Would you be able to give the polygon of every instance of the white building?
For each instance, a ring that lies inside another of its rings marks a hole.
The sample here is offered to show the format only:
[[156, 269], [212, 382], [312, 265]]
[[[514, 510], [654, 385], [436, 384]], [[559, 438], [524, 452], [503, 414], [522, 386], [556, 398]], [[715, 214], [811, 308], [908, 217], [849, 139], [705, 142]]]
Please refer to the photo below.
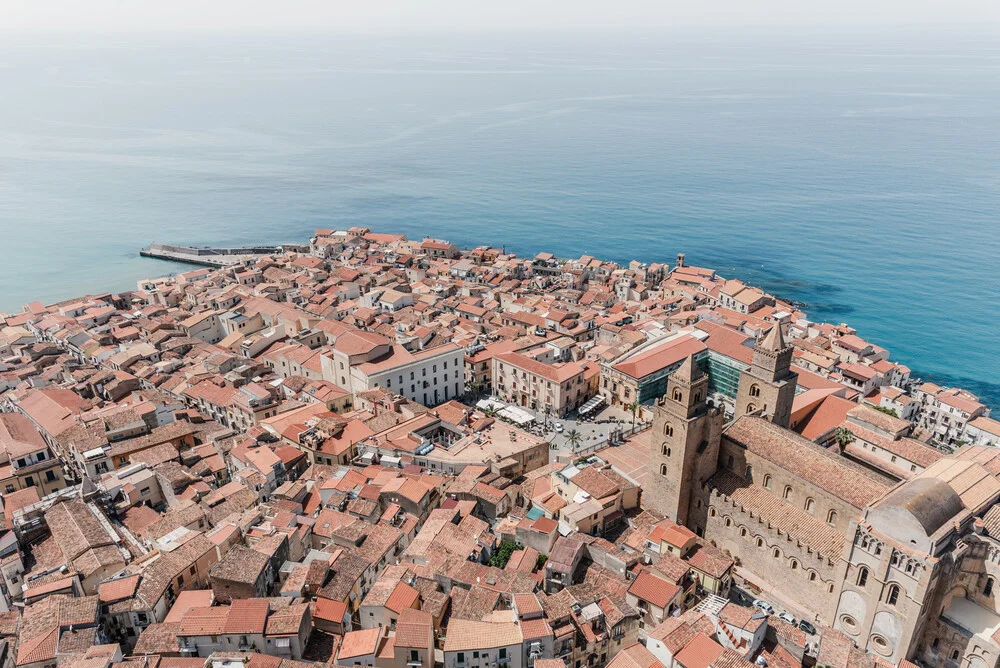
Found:
[[385, 389], [427, 406], [432, 406], [460, 397], [464, 392], [464, 349], [454, 344], [448, 344], [412, 353], [380, 336], [366, 332], [341, 335], [332, 350], [324, 354], [322, 361], [323, 378], [355, 394], [377, 388]]

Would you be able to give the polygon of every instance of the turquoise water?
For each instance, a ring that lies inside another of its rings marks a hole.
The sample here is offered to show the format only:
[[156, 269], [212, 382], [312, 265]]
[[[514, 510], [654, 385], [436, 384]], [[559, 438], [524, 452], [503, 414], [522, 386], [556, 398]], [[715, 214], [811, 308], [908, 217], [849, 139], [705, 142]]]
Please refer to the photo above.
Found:
[[0, 308], [131, 286], [141, 277], [178, 271], [178, 265], [137, 258], [136, 250], [154, 240], [202, 244], [301, 241], [315, 228], [366, 225], [378, 230], [445, 237], [465, 246], [490, 242], [527, 255], [544, 249], [565, 257], [587, 253], [618, 260], [669, 260], [684, 251], [690, 261], [807, 303], [813, 318], [847, 322], [926, 378], [967, 387], [1000, 406], [1000, 273], [997, 269], [1000, 198], [1000, 55], [995, 30], [974, 32], [613, 35], [478, 34], [359, 38], [210, 35], [136, 40], [43, 38], [0, 43]]

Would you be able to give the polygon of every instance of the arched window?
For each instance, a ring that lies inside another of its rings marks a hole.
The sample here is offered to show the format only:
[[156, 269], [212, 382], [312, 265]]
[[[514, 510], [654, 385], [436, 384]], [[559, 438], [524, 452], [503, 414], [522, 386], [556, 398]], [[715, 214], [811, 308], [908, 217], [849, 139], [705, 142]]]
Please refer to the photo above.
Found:
[[734, 459], [732, 455], [727, 456], [727, 468], [732, 469], [734, 463]]
[[809, 574], [809, 581], [816, 581], [817, 577], [817, 573], [814, 571], [810, 571]]
[[833, 526], [836, 522], [837, 514], [835, 511], [831, 509], [828, 513], [827, 518], [827, 523]]
[[760, 396], [760, 389], [756, 384], [752, 384], [749, 391], [749, 396], [753, 397], [757, 397]]
[[711, 517], [715, 517], [716, 515], [716, 511], [714, 508], [710, 508], [709, 512], [709, 516]]
[[863, 566], [859, 568], [857, 579], [857, 586], [862, 587], [866, 585], [869, 573], [869, 570]]
[[781, 554], [779, 548], [775, 547], [772, 551], [772, 557], [776, 559], [780, 558]]
[[682, 391], [678, 388], [675, 388], [675, 389], [672, 396], [674, 401], [681, 402], [682, 400], [683, 395]]
[[939, 644], [939, 638], [935, 638], [933, 641], [932, 645], [932, 649], [936, 650], [938, 648]]
[[887, 596], [886, 601], [888, 605], [896, 605], [899, 597], [900, 590], [899, 585], [893, 584], [889, 587]]
[[702, 397], [701, 392], [699, 391], [694, 393], [694, 402], [697, 403], [701, 401]]
[[791, 559], [789, 563], [790, 563], [790, 569], [794, 571], [795, 570], [797, 570], [799, 566], [799, 562], [795, 559]]
[[983, 592], [983, 596], [987, 597], [991, 596], [994, 584], [994, 578], [988, 578], [985, 586]]
[[756, 540], [756, 546], [759, 548], [764, 546], [764, 541], [762, 538], [758, 537]]
[[815, 504], [813, 498], [807, 498], [804, 507], [805, 511], [811, 514], [814, 510]]
[[726, 527], [730, 527], [732, 523], [731, 519], [727, 517], [725, 520], [725, 525]]
[[828, 591], [829, 593], [833, 593], [834, 589], [834, 584], [832, 583], [830, 583], [828, 587]]
[[671, 453], [671, 449], [665, 445], [663, 445], [662, 448], [662, 452], [664, 456], [669, 457]]
[[660, 475], [665, 476], [667, 475], [667, 467], [665, 464], [661, 464], [660, 471]]
[[784, 489], [783, 496], [784, 499], [789, 499], [791, 496], [792, 491], [792, 487], [788, 485], [786, 485]]
[[764, 476], [763, 486], [766, 488], [770, 489], [771, 485], [772, 478], [769, 474]]
[[668, 437], [672, 437], [674, 433], [674, 430], [671, 424], [667, 423], [664, 427], [664, 435]]
[[959, 656], [959, 652], [957, 649], [952, 652], [951, 659], [954, 660], [958, 660]]
[[745, 527], [741, 527], [740, 531], [740, 535], [741, 537], [745, 537], [747, 534], [747, 530]]
[[753, 470], [751, 465], [747, 465], [746, 470], [746, 474], [745, 476], [748, 481], [752, 481], [752, 478]]
[[754, 404], [748, 404], [747, 406], [746, 413], [749, 414], [755, 412], [756, 408]]

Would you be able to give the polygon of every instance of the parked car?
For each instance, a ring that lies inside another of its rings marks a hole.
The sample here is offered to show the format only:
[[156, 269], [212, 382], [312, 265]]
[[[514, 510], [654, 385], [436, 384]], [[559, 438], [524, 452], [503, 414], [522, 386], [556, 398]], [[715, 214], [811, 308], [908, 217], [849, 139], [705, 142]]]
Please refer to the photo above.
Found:
[[555, 430], [557, 433], [561, 433], [564, 431], [564, 427], [562, 423], [558, 422], [556, 422], [554, 426]]
[[796, 620], [790, 613], [786, 612], [781, 612], [776, 616], [780, 619], [792, 625], [792, 626], [796, 626]]
[[773, 614], [774, 611], [772, 606], [768, 602], [758, 599], [754, 600], [752, 605], [762, 610], [768, 614]]
[[800, 629], [807, 633], [807, 634], [814, 635], [818, 632], [814, 625], [809, 622], [805, 620], [800, 620], [798, 625]]

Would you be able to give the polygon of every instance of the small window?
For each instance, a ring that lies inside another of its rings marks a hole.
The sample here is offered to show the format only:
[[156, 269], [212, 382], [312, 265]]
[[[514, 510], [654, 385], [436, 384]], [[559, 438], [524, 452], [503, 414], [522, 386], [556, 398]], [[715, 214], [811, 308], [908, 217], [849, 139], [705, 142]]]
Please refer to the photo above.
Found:
[[783, 496], [784, 499], [789, 499], [791, 496], [792, 491], [792, 487], [788, 485], [786, 485], [784, 489]]
[[745, 527], [741, 527], [740, 530], [740, 535], [741, 537], [745, 537], [747, 534], [747, 530]]
[[681, 403], [683, 395], [681, 390], [679, 389], [675, 389], [673, 393], [673, 400]]
[[764, 546], [764, 541], [762, 538], [758, 537], [756, 540], [756, 546], [759, 548]]
[[763, 486], [768, 489], [772, 488], [771, 487], [772, 478], [769, 474], [764, 476]]
[[887, 596], [886, 601], [888, 605], [896, 605], [898, 601], [900, 590], [900, 586], [893, 584], [889, 587]]
[[795, 559], [791, 559], [789, 563], [790, 567], [790, 569], [794, 571], [799, 569], [799, 562]]
[[666, 424], [664, 428], [664, 435], [668, 437], [672, 437], [674, 433], [674, 430], [671, 424]]
[[813, 498], [808, 498], [805, 503], [804, 507], [805, 511], [811, 514], [814, 510], [815, 504]]
[[859, 569], [857, 579], [857, 586], [861, 587], [865, 587], [866, 585], [869, 573], [868, 569], [863, 566]]
[[990, 597], [994, 586], [994, 578], [988, 578], [982, 594], [986, 597]]
[[835, 525], [837, 518], [837, 513], [832, 509], [828, 512], [827, 519], [827, 523], [831, 525]]
[[816, 581], [817, 577], [817, 573], [814, 571], [810, 571], [809, 574], [809, 581], [813, 582]]
[[747, 465], [746, 470], [745, 477], [748, 481], [752, 481], [752, 479], [753, 469], [751, 465]]
[[665, 476], [667, 475], [667, 467], [665, 464], [661, 464], [660, 471], [660, 475]]
[[752, 397], [756, 397], [760, 396], [760, 388], [755, 384], [750, 386], [749, 395]]

